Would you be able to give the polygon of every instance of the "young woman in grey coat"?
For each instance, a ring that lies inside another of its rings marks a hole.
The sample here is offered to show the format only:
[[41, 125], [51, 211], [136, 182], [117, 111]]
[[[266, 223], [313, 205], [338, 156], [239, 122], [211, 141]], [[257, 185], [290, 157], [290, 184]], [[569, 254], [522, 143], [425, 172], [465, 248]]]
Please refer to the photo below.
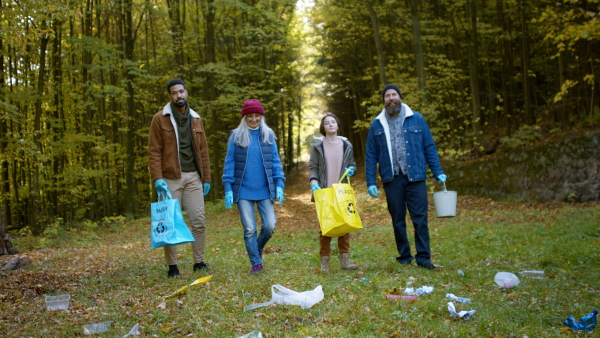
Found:
[[[320, 126], [320, 133], [324, 136], [316, 138], [311, 148], [309, 167], [309, 177], [313, 192], [322, 188], [329, 188], [332, 184], [337, 183], [346, 170], [351, 169], [347, 176], [354, 175], [356, 168], [353, 152], [353, 148], [350, 142], [344, 137], [337, 135], [340, 124], [339, 120], [334, 114], [328, 113], [322, 118]], [[340, 262], [342, 269], [352, 270], [357, 269], [357, 266], [349, 263], [350, 234], [338, 237], [338, 251]], [[331, 249], [330, 247], [331, 237], [324, 236], [319, 232], [321, 271], [325, 272], [329, 270]]]

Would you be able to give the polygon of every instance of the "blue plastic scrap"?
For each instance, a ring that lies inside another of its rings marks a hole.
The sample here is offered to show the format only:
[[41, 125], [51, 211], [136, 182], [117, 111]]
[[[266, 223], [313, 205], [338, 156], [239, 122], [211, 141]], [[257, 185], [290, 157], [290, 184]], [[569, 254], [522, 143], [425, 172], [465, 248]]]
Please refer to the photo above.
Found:
[[594, 309], [591, 313], [587, 314], [581, 318], [578, 323], [572, 315], [566, 318], [563, 322], [566, 326], [578, 331], [584, 331], [589, 332], [593, 331], [596, 327], [597, 321], [598, 310]]

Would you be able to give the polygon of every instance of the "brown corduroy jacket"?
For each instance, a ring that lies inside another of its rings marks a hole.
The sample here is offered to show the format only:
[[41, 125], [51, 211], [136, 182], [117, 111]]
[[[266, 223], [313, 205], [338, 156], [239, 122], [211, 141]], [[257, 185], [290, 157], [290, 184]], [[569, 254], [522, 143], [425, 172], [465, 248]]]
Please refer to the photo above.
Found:
[[[179, 138], [174, 118], [172, 114], [170, 102], [163, 109], [154, 115], [151, 123], [148, 140], [148, 157], [150, 174], [153, 181], [164, 178], [175, 179], [181, 178], [181, 169], [179, 157]], [[194, 111], [190, 108], [191, 128], [191, 132], [193, 140], [194, 156], [199, 173], [203, 183], [211, 183], [209, 155], [207, 140], [202, 118]]]

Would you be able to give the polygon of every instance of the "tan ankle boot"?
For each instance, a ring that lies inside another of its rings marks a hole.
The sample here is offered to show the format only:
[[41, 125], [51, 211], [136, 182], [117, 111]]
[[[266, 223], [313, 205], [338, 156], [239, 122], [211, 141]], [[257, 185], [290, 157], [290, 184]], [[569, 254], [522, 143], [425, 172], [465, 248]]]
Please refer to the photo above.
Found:
[[327, 272], [329, 271], [330, 261], [330, 256], [322, 256], [320, 257], [321, 261], [321, 271], [323, 272]]
[[347, 270], [354, 270], [358, 268], [358, 266], [353, 264], [350, 264], [349, 259], [349, 253], [340, 253], [339, 256], [340, 260], [341, 268]]

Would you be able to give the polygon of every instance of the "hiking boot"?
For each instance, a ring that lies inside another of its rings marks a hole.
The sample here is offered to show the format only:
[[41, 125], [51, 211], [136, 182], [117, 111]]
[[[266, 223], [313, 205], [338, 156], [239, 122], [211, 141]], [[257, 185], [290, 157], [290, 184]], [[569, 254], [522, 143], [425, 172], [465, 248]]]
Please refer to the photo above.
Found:
[[329, 271], [330, 263], [330, 256], [322, 256], [320, 257], [321, 261], [321, 271], [323, 272], [327, 272]]
[[396, 259], [398, 263], [402, 265], [406, 265], [410, 266], [412, 262], [412, 259], [404, 260], [400, 260], [400, 257], [397, 257]]
[[349, 259], [349, 253], [339, 253], [339, 257], [341, 266], [342, 269], [347, 270], [353, 270], [358, 269], [358, 266], [353, 264], [350, 264]]
[[263, 269], [263, 268], [262, 264], [256, 264], [258, 265], [253, 265], [251, 270], [250, 273], [251, 274], [256, 274], [260, 273]]
[[203, 262], [199, 262], [201, 263], [195, 263], [193, 267], [193, 271], [195, 272], [197, 270], [209, 270], [208, 265]]
[[169, 265], [168, 276], [170, 278], [180, 275], [180, 273], [178, 269], [177, 265]]
[[429, 270], [434, 270], [439, 268], [437, 267], [430, 262], [428, 263], [422, 264], [418, 263], [418, 266]]

